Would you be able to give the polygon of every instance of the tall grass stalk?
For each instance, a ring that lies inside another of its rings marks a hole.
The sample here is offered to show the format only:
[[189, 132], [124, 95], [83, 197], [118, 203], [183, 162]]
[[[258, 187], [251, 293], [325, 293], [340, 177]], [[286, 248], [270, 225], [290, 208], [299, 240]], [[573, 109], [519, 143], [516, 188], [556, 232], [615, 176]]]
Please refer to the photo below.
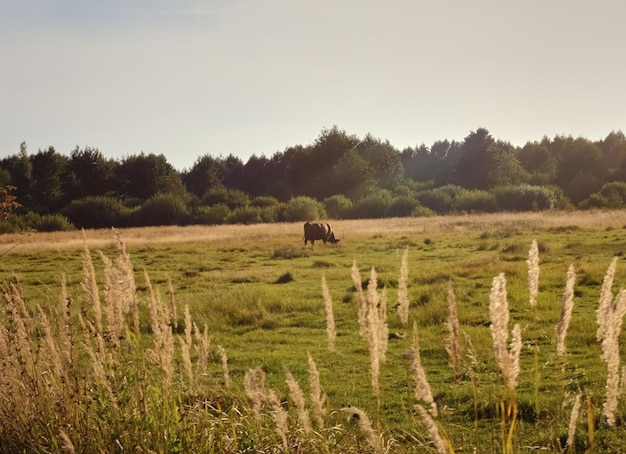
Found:
[[319, 372], [316, 364], [310, 353], [307, 353], [308, 359], [311, 402], [313, 413], [313, 417], [319, 430], [323, 429], [325, 425], [324, 421], [326, 413], [325, 405], [326, 397], [322, 390]]
[[345, 407], [340, 410], [350, 416], [352, 420], [358, 421], [359, 428], [365, 435], [369, 445], [373, 449], [374, 453], [381, 454], [384, 452], [384, 444], [381, 436], [375, 431], [369, 418], [365, 412], [356, 407]]
[[534, 239], [529, 250], [527, 261], [529, 296], [529, 303], [531, 307], [532, 314], [533, 330], [535, 334], [533, 341], [533, 373], [534, 395], [534, 405], [535, 413], [538, 417], [541, 413], [539, 392], [541, 385], [541, 380], [539, 366], [539, 335], [537, 331], [539, 326], [538, 319], [537, 296], [538, 296], [540, 267], [539, 266], [539, 250], [537, 241]]
[[455, 381], [459, 379], [461, 360], [461, 352], [459, 340], [460, 326], [458, 315], [457, 302], [452, 284], [450, 281], [448, 288], [447, 298], [448, 304], [448, 316], [446, 324], [448, 329], [448, 336], [445, 347], [450, 359]]
[[409, 250], [407, 246], [402, 256], [398, 285], [398, 305], [397, 310], [402, 325], [405, 326], [408, 324], [409, 316], [408, 282], [408, 252]]
[[512, 453], [518, 410], [516, 390], [517, 386], [517, 378], [520, 371], [519, 360], [522, 344], [520, 324], [515, 324], [513, 330], [510, 351], [507, 344], [508, 340], [508, 332], [509, 312], [505, 277], [502, 273], [494, 278], [489, 298], [490, 302], [489, 309], [491, 323], [490, 327], [492, 335], [493, 346], [496, 362], [504, 377], [504, 384], [501, 397], [498, 405], [501, 417], [502, 437], [502, 448], [504, 453]]
[[326, 281], [325, 276], [322, 276], [322, 289], [324, 301], [326, 316], [326, 327], [329, 351], [334, 352], [335, 350], [336, 332], [334, 316], [333, 309], [333, 304], [331, 296]]

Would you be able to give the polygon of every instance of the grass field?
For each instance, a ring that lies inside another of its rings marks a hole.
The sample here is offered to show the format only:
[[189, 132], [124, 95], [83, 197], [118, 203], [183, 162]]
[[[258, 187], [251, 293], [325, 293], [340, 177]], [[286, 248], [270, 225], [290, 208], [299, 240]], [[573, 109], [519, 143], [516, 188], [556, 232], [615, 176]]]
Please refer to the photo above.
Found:
[[[0, 353], [5, 374], [0, 400], [0, 452], [437, 452], [493, 452], [562, 451], [579, 452], [625, 452], [622, 436], [625, 410], [621, 378], [610, 383], [619, 396], [614, 422], [604, 414], [609, 366], [602, 358], [606, 348], [597, 340], [597, 311], [607, 270], [616, 256], [613, 296], [625, 283], [626, 211], [611, 212], [533, 213], [332, 222], [340, 244], [302, 246], [302, 223], [241, 226], [206, 226], [127, 229], [118, 231], [132, 266], [136, 301], [137, 329], [133, 329], [133, 308], [119, 309], [122, 320], [114, 323], [113, 300], [129, 297], [110, 291], [126, 278], [114, 230], [0, 236], [1, 269], [5, 303]], [[509, 344], [514, 323], [521, 327], [520, 371], [514, 390], [508, 386], [494, 354], [490, 310], [494, 279], [502, 272], [506, 280]], [[358, 300], [352, 268], [356, 265], [366, 299], [381, 298], [387, 309], [379, 323], [390, 332], [384, 361], [372, 354], [372, 339], [360, 335]], [[557, 333], [570, 263], [575, 271], [572, 314], [565, 342], [566, 354], [557, 356]], [[529, 303], [528, 258], [533, 239], [538, 243], [540, 275], [536, 307]], [[448, 353], [450, 288], [455, 295], [459, 326], [457, 367]], [[424, 384], [416, 376], [416, 335], [419, 342], [417, 368], [421, 366], [438, 410], [425, 416], [415, 407], [428, 408], [429, 399], [415, 390]], [[403, 324], [396, 309], [403, 284], [401, 265], [406, 251], [408, 322]], [[335, 351], [329, 350], [328, 298], [332, 299]], [[304, 407], [300, 406], [285, 378], [291, 376], [304, 392]], [[94, 307], [94, 287], [99, 296], [102, 314]], [[624, 341], [617, 339], [619, 371]], [[580, 416], [570, 420], [578, 395]], [[302, 420], [303, 412], [311, 416], [311, 431]], [[87, 279], [90, 260], [94, 267], [94, 281]], [[378, 290], [367, 288], [375, 276]], [[316, 395], [316, 367], [321, 389]], [[119, 322], [121, 335], [111, 334]], [[322, 278], [329, 292], [324, 298]]]

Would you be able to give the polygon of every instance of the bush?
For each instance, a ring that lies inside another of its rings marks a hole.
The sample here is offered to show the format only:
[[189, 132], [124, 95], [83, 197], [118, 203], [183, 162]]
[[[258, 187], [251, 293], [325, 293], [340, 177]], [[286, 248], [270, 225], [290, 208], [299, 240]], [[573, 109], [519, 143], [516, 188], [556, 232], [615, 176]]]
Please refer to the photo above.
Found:
[[615, 209], [620, 209], [626, 207], [626, 183], [622, 182], [612, 182], [604, 185], [600, 190], [600, 191], [593, 194], [579, 204], [578, 207], [582, 209], [604, 208]]
[[190, 219], [186, 203], [176, 195], [164, 193], [154, 195], [143, 204], [138, 212], [138, 219], [142, 226], [177, 225], [183, 225], [188, 223]]
[[415, 198], [407, 196], [402, 196], [400, 197], [394, 198], [390, 205], [386, 208], [385, 213], [385, 217], [407, 217], [411, 216], [415, 209], [419, 207], [420, 203]]
[[353, 204], [351, 199], [341, 194], [337, 194], [327, 198], [323, 202], [324, 205], [329, 217], [333, 219], [342, 219], [350, 217], [350, 213]]
[[547, 187], [538, 186], [524, 185], [499, 187], [493, 191], [500, 210], [507, 211], [533, 211], [555, 209], [557, 202], [557, 197], [554, 191]]
[[250, 202], [249, 197], [246, 193], [235, 189], [230, 189], [223, 187], [219, 187], [217, 188], [209, 189], [200, 200], [202, 205], [210, 206], [220, 204], [226, 204], [231, 210], [239, 207], [247, 206]]
[[466, 212], [494, 212], [498, 211], [498, 205], [495, 196], [487, 191], [479, 190], [471, 190], [460, 194], [456, 201], [455, 206], [456, 210]]
[[212, 206], [202, 206], [195, 208], [193, 216], [193, 222], [196, 223], [206, 225], [217, 225], [226, 223], [226, 220], [231, 211], [226, 204], [217, 204]]
[[43, 215], [32, 212], [29, 212], [20, 216], [22, 225], [26, 228], [29, 228], [41, 232], [68, 231], [76, 229], [65, 216], [59, 214]]
[[291, 198], [286, 204], [282, 216], [282, 220], [289, 222], [316, 220], [327, 217], [324, 206], [319, 202], [312, 198], [305, 196], [297, 196], [299, 197]]
[[246, 206], [248, 207], [238, 207], [233, 210], [229, 214], [226, 219], [226, 223], [231, 224], [253, 224], [262, 222], [261, 215], [261, 209], [257, 207]]
[[391, 204], [391, 197], [387, 191], [381, 191], [365, 197], [358, 201], [354, 206], [352, 210], [352, 214], [354, 218], [360, 218], [364, 219], [375, 218], [384, 218], [387, 207]]
[[448, 185], [432, 189], [431, 189], [418, 193], [417, 197], [421, 205], [434, 211], [440, 214], [446, 214], [455, 211], [457, 199], [467, 192], [467, 190], [461, 187], [452, 185]]
[[129, 218], [132, 210], [124, 205], [121, 201], [115, 198], [103, 196], [90, 196], [85, 198], [76, 200], [63, 210], [61, 214], [67, 218], [69, 222], [78, 228], [86, 228], [84, 229], [97, 228], [126, 227], [129, 223]]

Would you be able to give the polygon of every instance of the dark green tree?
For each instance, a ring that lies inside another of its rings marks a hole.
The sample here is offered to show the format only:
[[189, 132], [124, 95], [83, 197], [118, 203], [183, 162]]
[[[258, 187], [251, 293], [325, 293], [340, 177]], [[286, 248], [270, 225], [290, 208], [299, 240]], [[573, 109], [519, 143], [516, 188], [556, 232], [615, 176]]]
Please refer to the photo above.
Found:
[[485, 189], [489, 187], [489, 183], [488, 174], [493, 163], [491, 159], [492, 155], [492, 151], [495, 141], [486, 128], [479, 128], [475, 132], [471, 132], [464, 140], [459, 156], [454, 165], [451, 178], [453, 183], [462, 187], [469, 189]]
[[403, 166], [400, 154], [388, 141], [384, 141], [375, 138], [368, 133], [365, 138], [356, 146], [356, 151], [360, 157], [362, 157], [369, 167], [371, 174], [375, 176], [377, 185], [381, 188], [388, 189], [393, 189], [400, 184], [404, 176], [405, 170]]
[[68, 202], [89, 196], [95, 196], [104, 195], [114, 192], [115, 189], [113, 184], [115, 172], [115, 169], [119, 164], [113, 160], [105, 158], [103, 154], [96, 148], [86, 147], [82, 150], [77, 146], [71, 153], [67, 165], [66, 174], [64, 180], [64, 189]]
[[30, 193], [33, 199], [33, 211], [45, 214], [53, 213], [57, 212], [63, 206], [65, 199], [65, 195], [63, 191], [63, 180], [67, 165], [67, 157], [63, 156], [56, 152], [55, 148], [51, 146], [44, 150], [39, 150], [39, 152], [31, 157], [32, 167], [32, 183]]
[[529, 182], [532, 184], [550, 184], [554, 182], [556, 174], [557, 163], [555, 157], [550, 150], [550, 140], [546, 137], [540, 142], [529, 142], [517, 152], [518, 159], [523, 167], [529, 174]]
[[184, 191], [182, 184], [180, 175], [167, 160], [164, 155], [147, 154], [141, 153], [142, 154], [126, 157], [116, 169], [116, 181], [121, 195], [126, 198], [134, 198], [144, 201], [156, 194], [161, 193], [170, 193]]

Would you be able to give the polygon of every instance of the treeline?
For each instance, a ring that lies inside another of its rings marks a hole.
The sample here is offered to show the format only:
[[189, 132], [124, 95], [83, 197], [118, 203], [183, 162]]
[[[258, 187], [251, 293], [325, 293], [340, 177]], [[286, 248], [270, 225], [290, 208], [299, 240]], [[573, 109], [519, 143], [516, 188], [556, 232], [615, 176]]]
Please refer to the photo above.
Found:
[[444, 140], [399, 151], [387, 141], [369, 135], [361, 138], [334, 127], [323, 130], [313, 144], [292, 146], [269, 157], [253, 155], [245, 163], [237, 156], [218, 157], [207, 155], [199, 157], [190, 169], [177, 170], [161, 155], [141, 153], [118, 160], [105, 157], [96, 147], [75, 148], [67, 157], [50, 147], [31, 155], [23, 142], [18, 153], [0, 160], [0, 194], [11, 198], [11, 215], [4, 213], [0, 223], [0, 232], [18, 231], [28, 228], [44, 231], [85, 228], [296, 221], [325, 217], [336, 218], [371, 218], [478, 212], [517, 211], [561, 209], [620, 208], [626, 207], [626, 138], [621, 131], [609, 133], [605, 139], [595, 142], [581, 137], [555, 136], [516, 147], [505, 141], [494, 139], [484, 127], [471, 132], [462, 142]]

